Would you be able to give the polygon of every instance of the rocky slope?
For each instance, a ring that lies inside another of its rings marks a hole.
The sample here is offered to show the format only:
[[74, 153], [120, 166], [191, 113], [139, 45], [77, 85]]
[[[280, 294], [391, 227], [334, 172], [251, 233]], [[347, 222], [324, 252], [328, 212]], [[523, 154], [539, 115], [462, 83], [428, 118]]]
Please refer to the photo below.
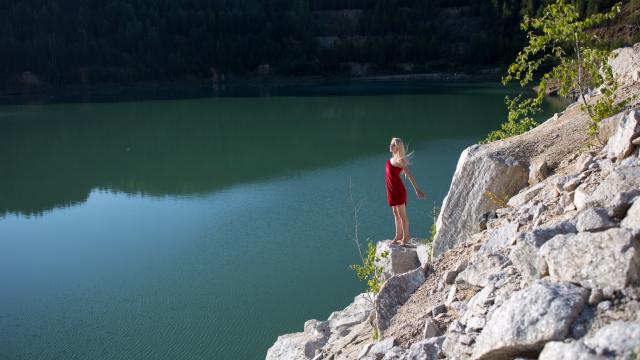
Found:
[[[400, 248], [381, 241], [377, 249], [391, 251], [390, 260], [382, 264], [387, 279], [378, 295], [359, 294], [346, 309], [334, 313], [325, 321], [310, 320], [304, 325], [304, 332], [280, 336], [267, 353], [267, 359], [502, 359], [525, 358], [554, 359], [640, 359], [640, 134], [639, 81], [640, 65], [640, 44], [620, 51], [613, 69], [623, 84], [618, 95], [631, 100], [627, 110], [602, 122], [597, 136], [604, 146], [593, 145], [587, 134], [588, 120], [575, 104], [526, 134], [488, 145], [474, 145], [462, 153], [438, 222], [438, 232], [434, 244], [435, 258], [429, 262], [422, 247]], [[379, 330], [380, 341], [372, 341], [373, 325]]]

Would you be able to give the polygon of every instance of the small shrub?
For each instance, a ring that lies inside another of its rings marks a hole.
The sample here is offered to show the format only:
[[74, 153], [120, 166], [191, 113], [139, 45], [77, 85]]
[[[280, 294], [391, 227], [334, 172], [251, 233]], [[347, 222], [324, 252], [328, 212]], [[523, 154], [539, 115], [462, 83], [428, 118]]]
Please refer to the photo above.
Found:
[[368, 245], [367, 257], [363, 259], [363, 265], [354, 264], [349, 266], [356, 274], [359, 280], [367, 282], [368, 288], [368, 292], [375, 294], [379, 293], [382, 282], [381, 276], [382, 274], [382, 267], [377, 264], [389, 255], [387, 251], [382, 252], [380, 256], [376, 256], [376, 246], [369, 240]]

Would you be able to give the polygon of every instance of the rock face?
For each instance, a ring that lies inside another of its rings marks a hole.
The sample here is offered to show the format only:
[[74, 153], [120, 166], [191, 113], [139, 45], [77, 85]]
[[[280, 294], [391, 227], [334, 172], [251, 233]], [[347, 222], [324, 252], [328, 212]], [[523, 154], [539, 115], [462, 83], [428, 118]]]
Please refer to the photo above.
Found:
[[551, 279], [558, 281], [569, 281], [580, 284], [587, 288], [598, 288], [611, 287], [615, 289], [622, 289], [630, 282], [637, 280], [640, 269], [640, 256], [638, 243], [630, 230], [616, 228], [594, 233], [585, 232], [574, 235], [559, 235], [550, 240], [541, 247], [541, 252], [548, 265]]
[[376, 251], [376, 255], [380, 256], [384, 252], [388, 253], [388, 255], [380, 261], [379, 266], [381, 266], [383, 270], [383, 279], [388, 279], [394, 275], [401, 274], [415, 269], [421, 266], [421, 262], [418, 253], [419, 247], [413, 244], [409, 244], [406, 246], [400, 246], [391, 244], [391, 240], [386, 240], [378, 243]]
[[632, 110], [624, 115], [619, 124], [620, 130], [614, 133], [614, 134], [609, 140], [605, 149], [610, 157], [619, 159], [623, 159], [632, 153], [636, 146], [631, 142], [640, 136], [640, 111]]
[[434, 240], [433, 251], [434, 257], [440, 256], [443, 252], [466, 240], [468, 236], [480, 230], [477, 220], [482, 214], [501, 207], [490, 198], [494, 196], [499, 199], [509, 198], [527, 185], [529, 176], [528, 166], [519, 162], [497, 150], [491, 145], [474, 145], [464, 150], [459, 159], [449, 192], [443, 202], [436, 226], [438, 230]]
[[376, 324], [381, 337], [382, 337], [392, 318], [396, 313], [398, 308], [405, 303], [408, 299], [427, 278], [421, 267], [414, 270], [403, 274], [393, 276], [387, 280], [376, 297], [374, 306], [376, 313]]
[[631, 47], [620, 48], [614, 51], [614, 57], [608, 61], [612, 68], [614, 74], [620, 83], [624, 84], [633, 83], [634, 81], [633, 76], [640, 70], [638, 64], [640, 64], [640, 43], [638, 43]]
[[537, 281], [530, 288], [516, 293], [492, 314], [477, 340], [477, 346], [473, 358], [482, 359], [511, 359], [518, 356], [526, 356], [537, 353], [547, 341], [564, 339], [568, 333], [571, 324], [579, 314], [588, 296], [588, 291], [584, 289], [568, 283], [555, 283], [548, 281]]

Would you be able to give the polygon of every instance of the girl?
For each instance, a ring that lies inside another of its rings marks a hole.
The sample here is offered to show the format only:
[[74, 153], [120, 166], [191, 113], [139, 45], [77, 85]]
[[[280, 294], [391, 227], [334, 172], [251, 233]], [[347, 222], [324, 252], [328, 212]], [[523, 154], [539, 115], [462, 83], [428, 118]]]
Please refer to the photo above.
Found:
[[423, 199], [427, 196], [420, 190], [408, 166], [408, 158], [410, 154], [406, 155], [404, 144], [400, 138], [392, 138], [389, 149], [392, 156], [386, 163], [386, 187], [388, 202], [393, 212], [395, 223], [395, 237], [391, 244], [398, 244], [403, 245], [407, 244], [410, 239], [409, 232], [409, 221], [406, 212], [406, 190], [400, 177], [400, 173], [404, 173], [406, 179], [407, 177], [412, 185], [418, 198]]

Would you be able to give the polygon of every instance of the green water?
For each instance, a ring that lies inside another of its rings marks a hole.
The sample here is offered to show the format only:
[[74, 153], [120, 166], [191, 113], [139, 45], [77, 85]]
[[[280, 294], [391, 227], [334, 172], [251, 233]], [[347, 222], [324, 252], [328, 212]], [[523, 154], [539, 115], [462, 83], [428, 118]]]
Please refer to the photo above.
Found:
[[363, 288], [347, 266], [358, 259], [352, 239], [354, 224], [349, 196], [349, 181], [356, 201], [360, 203], [360, 239], [382, 240], [393, 235], [393, 221], [384, 190], [384, 165], [391, 136], [402, 136], [414, 152], [414, 176], [430, 198], [419, 202], [410, 190], [408, 208], [413, 236], [426, 237], [431, 223], [430, 210], [444, 198], [460, 151], [494, 128], [506, 114], [502, 101], [506, 90], [492, 83], [409, 83], [391, 86], [347, 84], [260, 97], [216, 97], [115, 102], [59, 103], [0, 105], [0, 359], [261, 359], [278, 335], [301, 330], [305, 319], [326, 319], [331, 311], [345, 307]]

